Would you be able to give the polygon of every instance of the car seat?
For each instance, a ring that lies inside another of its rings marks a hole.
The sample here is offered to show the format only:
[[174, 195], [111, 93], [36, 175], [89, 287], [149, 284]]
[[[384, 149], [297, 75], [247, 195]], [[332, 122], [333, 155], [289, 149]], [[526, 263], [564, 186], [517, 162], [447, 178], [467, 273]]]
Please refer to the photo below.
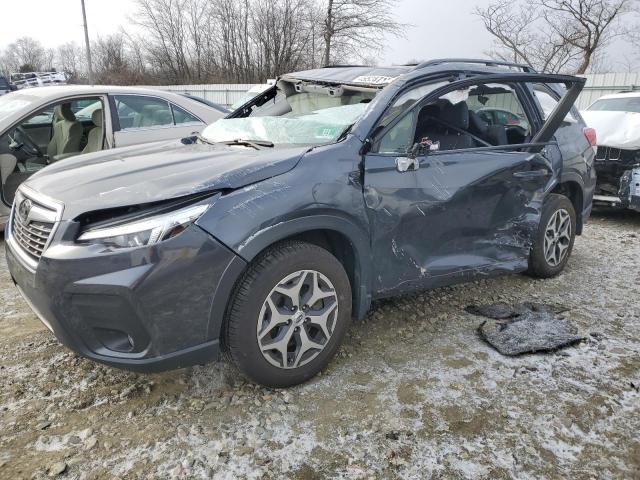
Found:
[[90, 153], [100, 151], [103, 149], [103, 109], [97, 109], [92, 113], [92, 117], [91, 119], [94, 126], [89, 132], [87, 139], [87, 144], [81, 153]]
[[78, 152], [83, 134], [83, 128], [81, 123], [77, 122], [70, 103], [66, 103], [54, 107], [54, 117], [61, 120], [53, 122], [53, 135], [47, 147], [47, 155], [52, 162], [57, 155]]
[[440, 106], [433, 104], [427, 105], [421, 109], [418, 119], [417, 125], [415, 142], [419, 142], [426, 137], [435, 143], [440, 142], [440, 150], [449, 150], [469, 148], [473, 148], [475, 143], [471, 135], [465, 133], [469, 128], [469, 110], [466, 102], [461, 102], [454, 105], [448, 102]]
[[1, 184], [4, 185], [9, 175], [13, 173], [17, 164], [17, 159], [14, 155], [8, 154], [0, 154], [0, 176]]
[[508, 139], [505, 127], [501, 125], [492, 125], [484, 120], [479, 114], [469, 109], [469, 132], [478, 137], [495, 146], [502, 145], [506, 145], [510, 143]]

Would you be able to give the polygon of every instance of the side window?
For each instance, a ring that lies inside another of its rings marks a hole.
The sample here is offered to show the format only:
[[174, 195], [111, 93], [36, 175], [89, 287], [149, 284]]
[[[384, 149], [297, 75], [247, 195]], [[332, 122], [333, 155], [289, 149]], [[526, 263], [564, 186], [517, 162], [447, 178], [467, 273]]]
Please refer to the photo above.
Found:
[[116, 95], [114, 98], [119, 119], [121, 129], [147, 128], [152, 127], [169, 126], [173, 125], [173, 117], [171, 108], [168, 102], [156, 97], [132, 95]]
[[179, 107], [173, 104], [172, 103], [171, 108], [172, 108], [174, 121], [176, 125], [202, 123], [199, 119], [190, 113]]
[[378, 144], [378, 153], [394, 154], [406, 152], [407, 148], [416, 143], [427, 145], [435, 145], [439, 151], [521, 144], [528, 142], [531, 137], [531, 127], [514, 85], [506, 84], [478, 84], [467, 88], [450, 91], [427, 104], [417, 107], [411, 102], [411, 111], [384, 135]]
[[385, 134], [381, 140], [378, 149], [378, 153], [389, 154], [405, 154], [412, 145], [412, 142], [414, 130], [414, 114], [410, 112]]
[[39, 112], [25, 120], [21, 125], [36, 125], [51, 124], [53, 117], [53, 106], [47, 108]]
[[446, 85], [449, 82], [437, 82], [419, 86], [401, 94], [388, 109], [383, 116], [376, 127], [379, 130], [390, 124], [395, 119], [404, 112], [408, 110], [416, 104], [421, 99], [433, 91]]

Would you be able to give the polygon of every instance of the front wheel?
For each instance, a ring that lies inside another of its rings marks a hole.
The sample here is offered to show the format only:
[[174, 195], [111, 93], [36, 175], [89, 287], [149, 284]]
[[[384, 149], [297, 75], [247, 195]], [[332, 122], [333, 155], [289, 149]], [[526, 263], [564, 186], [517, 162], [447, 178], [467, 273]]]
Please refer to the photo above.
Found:
[[351, 290], [348, 277], [341, 263], [326, 250], [315, 245], [301, 242], [286, 242], [270, 248], [262, 254], [251, 264], [239, 283], [232, 297], [225, 324], [224, 343], [232, 360], [242, 372], [253, 381], [269, 387], [287, 387], [301, 383], [311, 378], [324, 368], [335, 354], [345, 334], [351, 319]]
[[576, 228], [576, 216], [574, 208], [570, 200], [562, 194], [550, 194], [544, 204], [538, 231], [531, 250], [528, 273], [538, 278], [548, 278], [558, 275], [566, 266], [574, 244]]

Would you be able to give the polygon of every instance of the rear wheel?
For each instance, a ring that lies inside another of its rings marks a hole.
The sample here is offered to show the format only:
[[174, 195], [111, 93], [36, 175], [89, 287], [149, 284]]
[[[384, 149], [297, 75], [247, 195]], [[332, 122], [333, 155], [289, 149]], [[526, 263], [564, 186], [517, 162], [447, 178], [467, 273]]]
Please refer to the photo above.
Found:
[[558, 275], [566, 266], [574, 244], [576, 227], [576, 216], [574, 208], [570, 200], [565, 196], [558, 194], [550, 194], [545, 202], [536, 238], [530, 254], [528, 273], [539, 278], [548, 278]]
[[258, 257], [250, 266], [237, 287], [232, 298], [225, 325], [225, 345], [232, 360], [242, 373], [257, 383], [272, 387], [285, 387], [304, 382], [316, 374], [328, 364], [340, 345], [351, 319], [351, 290], [348, 277], [339, 261], [327, 251], [317, 246], [301, 242], [287, 242], [272, 247]]

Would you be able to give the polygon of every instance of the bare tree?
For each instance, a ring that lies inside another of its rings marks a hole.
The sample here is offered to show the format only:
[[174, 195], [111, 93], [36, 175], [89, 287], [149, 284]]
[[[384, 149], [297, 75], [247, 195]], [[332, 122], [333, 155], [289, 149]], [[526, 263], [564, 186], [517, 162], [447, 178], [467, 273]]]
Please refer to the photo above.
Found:
[[12, 71], [20, 71], [24, 72], [40, 70], [44, 68], [47, 59], [45, 50], [40, 42], [30, 37], [21, 37], [7, 47], [5, 53], [5, 60], [7, 64]]
[[539, 0], [529, 1], [497, 0], [486, 8], [478, 8], [476, 12], [482, 19], [487, 30], [494, 38], [495, 44], [491, 54], [496, 57], [507, 60], [526, 63], [541, 71], [548, 72], [565, 72], [584, 74], [598, 60], [597, 55], [616, 37], [624, 34], [627, 30], [620, 20], [631, 11], [632, 0]]
[[326, 0], [326, 9], [323, 24], [324, 47], [323, 64], [329, 66], [338, 51], [344, 55], [352, 55], [359, 50], [366, 49], [379, 48], [381, 40], [386, 33], [402, 37], [408, 25], [400, 23], [395, 19], [392, 13], [397, 5], [397, 0]]
[[80, 78], [81, 74], [84, 70], [83, 59], [83, 49], [74, 42], [68, 42], [57, 47], [57, 63], [60, 70], [66, 72], [70, 77], [71, 81], [75, 81]]

